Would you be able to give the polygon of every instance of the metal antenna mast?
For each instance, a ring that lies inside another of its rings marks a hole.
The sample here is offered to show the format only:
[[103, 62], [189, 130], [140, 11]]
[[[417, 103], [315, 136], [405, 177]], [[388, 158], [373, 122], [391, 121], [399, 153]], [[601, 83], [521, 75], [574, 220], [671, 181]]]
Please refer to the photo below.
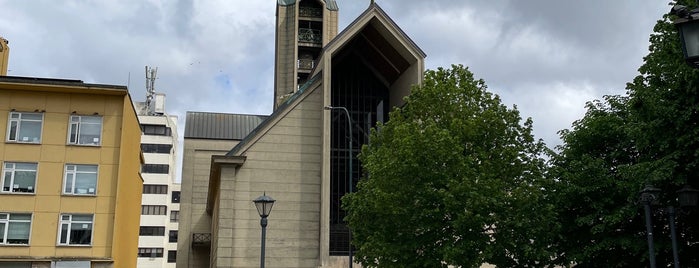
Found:
[[154, 69], [147, 66], [145, 66], [146, 80], [146, 110], [149, 115], [153, 115], [154, 113], [153, 100], [155, 93], [154, 83], [157, 75], [157, 67]]

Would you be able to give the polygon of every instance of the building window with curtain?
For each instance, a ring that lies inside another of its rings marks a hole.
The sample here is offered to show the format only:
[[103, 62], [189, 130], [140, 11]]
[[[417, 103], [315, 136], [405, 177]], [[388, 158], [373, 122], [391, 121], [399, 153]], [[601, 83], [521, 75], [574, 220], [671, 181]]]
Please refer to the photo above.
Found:
[[29, 238], [32, 216], [30, 213], [0, 213], [0, 245], [29, 245]]

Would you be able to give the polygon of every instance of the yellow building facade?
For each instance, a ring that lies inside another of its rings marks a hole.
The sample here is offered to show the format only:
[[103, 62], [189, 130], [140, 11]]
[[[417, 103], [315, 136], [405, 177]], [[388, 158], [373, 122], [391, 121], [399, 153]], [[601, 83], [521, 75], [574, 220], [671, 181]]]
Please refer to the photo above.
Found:
[[0, 175], [0, 267], [136, 267], [142, 187], [140, 168], [143, 158], [140, 152], [140, 126], [128, 90], [123, 86], [88, 84], [78, 80], [50, 79], [0, 76], [0, 167], [2, 171]]

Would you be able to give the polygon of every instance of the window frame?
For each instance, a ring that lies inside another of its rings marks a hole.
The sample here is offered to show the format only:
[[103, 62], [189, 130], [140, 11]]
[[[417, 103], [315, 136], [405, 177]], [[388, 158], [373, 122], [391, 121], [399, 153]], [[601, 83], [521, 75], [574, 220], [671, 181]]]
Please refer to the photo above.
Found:
[[[162, 258], [165, 250], [162, 248], [139, 247], [138, 250], [137, 257], [140, 258]], [[148, 256], [141, 254], [149, 254]]]
[[[61, 191], [63, 195], [80, 196], [96, 196], [97, 192], [99, 177], [99, 165], [85, 164], [65, 164], [64, 169], [63, 183]], [[76, 188], [77, 174], [92, 174], [94, 173], [94, 189], [90, 188], [86, 188], [84, 193], [78, 193], [80, 189]], [[68, 183], [68, 176], [72, 174], [71, 185], [71, 192], [66, 192], [66, 188]], [[78, 168], [81, 167], [95, 167], [95, 171], [79, 171]], [[71, 172], [69, 169], [69, 167], [75, 167]]]
[[171, 194], [171, 203], [176, 204], [180, 203], [181, 201], [181, 191], [172, 191]]
[[[3, 212], [0, 212], [0, 229], [2, 229], [2, 236], [0, 236], [0, 246], [29, 246], [31, 239], [31, 233], [33, 217], [32, 213]], [[29, 227], [27, 233], [26, 243], [8, 243], [8, 237], [10, 234], [10, 225], [13, 223], [29, 223]], [[24, 216], [28, 215], [30, 220], [18, 219], [12, 219], [13, 215], [17, 216], [20, 215]]]
[[[71, 145], [84, 146], [101, 146], [103, 127], [103, 117], [98, 115], [71, 115], [69, 119], [68, 133], [67, 138], [67, 144]], [[99, 125], [99, 132], [98, 139], [97, 143], [94, 143], [94, 136], [92, 142], [81, 143], [81, 134], [83, 125]], [[100, 123], [83, 122], [83, 118], [98, 118]], [[76, 132], [74, 137], [73, 137], [74, 127]], [[77, 117], [77, 121], [73, 120]], [[75, 141], [71, 140], [75, 137]]]
[[177, 250], [168, 250], [167, 261], [167, 263], [176, 263], [177, 255]]
[[[142, 205], [142, 208], [141, 215], [149, 215], [162, 216], [167, 215], [167, 206], [161, 205]], [[163, 214], [160, 214], [161, 210]], [[159, 213], [155, 213], [156, 212], [157, 212]]]
[[[92, 246], [94, 235], [94, 214], [67, 213], [63, 213], [59, 215], [57, 243], [58, 246], [67, 246], [88, 247]], [[74, 232], [73, 225], [82, 224], [82, 228], [86, 228], [84, 224], [89, 224], [90, 233], [89, 236], [89, 243], [85, 244], [71, 243], [71, 234]], [[91, 216], [91, 221], [80, 220], [76, 220], [72, 219], [76, 216]], [[67, 232], [65, 236], [65, 242], [61, 242], [63, 237], [63, 226], [67, 224]], [[69, 219], [63, 219], [66, 215]]]
[[165, 236], [165, 226], [140, 226], [139, 229], [139, 236]]
[[178, 230], [169, 230], [168, 237], [168, 243], [177, 243], [178, 241]]
[[173, 223], [178, 223], [179, 221], [179, 210], [171, 210], [170, 213], [170, 222]]
[[[44, 113], [40, 112], [22, 112], [12, 111], [8, 113], [8, 121], [6, 133], [6, 142], [14, 143], [37, 144], [41, 144], [43, 131]], [[22, 122], [26, 123], [31, 122], [39, 122], [39, 130], [38, 137], [32, 137], [31, 141], [29, 136], [26, 140], [20, 139], [20, 135], [22, 128]], [[23, 115], [40, 115], [41, 119], [22, 119]], [[13, 122], [14, 124], [14, 135], [13, 132]], [[14, 115], [18, 115], [15, 118]], [[32, 139], [37, 138], [36, 140]]]
[[170, 172], [170, 165], [168, 164], [142, 164], [141, 169], [141, 173], [148, 174], [169, 174]]
[[168, 185], [162, 184], [144, 184], [143, 186], [143, 190], [142, 194], [167, 194], [168, 192]]
[[[38, 163], [34, 162], [17, 162], [5, 161], [2, 165], [2, 173], [0, 179], [0, 194], [15, 194], [34, 195], [36, 192], [37, 181], [38, 175]], [[14, 191], [14, 189], [20, 189], [18, 184], [16, 184], [16, 179], [15, 181], [17, 171], [28, 172], [34, 172], [33, 185], [27, 187], [27, 192]], [[34, 170], [26, 169], [17, 169], [16, 166], [18, 164], [34, 164]], [[5, 191], [5, 186], [7, 175], [7, 173], [10, 173], [10, 184], [12, 187]], [[14, 166], [8, 169], [7, 164]], [[17, 188], [13, 186], [17, 185]]]

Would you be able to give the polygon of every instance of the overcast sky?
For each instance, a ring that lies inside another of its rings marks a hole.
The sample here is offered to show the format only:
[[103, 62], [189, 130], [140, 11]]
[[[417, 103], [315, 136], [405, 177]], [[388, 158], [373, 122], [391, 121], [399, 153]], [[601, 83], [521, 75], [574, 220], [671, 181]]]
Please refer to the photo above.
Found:
[[[167, 95], [166, 110], [180, 117], [181, 130], [186, 111], [256, 114], [270, 114], [272, 110], [275, 0], [112, 0], [106, 1], [0, 0], [0, 35], [9, 40], [11, 50], [8, 75], [76, 79], [91, 83], [127, 85], [135, 102], [145, 100], [145, 66], [158, 67], [158, 78], [155, 83], [156, 90]], [[462, 63], [488, 84], [489, 90], [499, 95], [508, 106], [517, 105], [523, 117], [533, 117], [536, 137], [543, 138], [550, 147], [561, 143], [556, 133], [584, 115], [584, 103], [609, 94], [625, 94], [625, 84], [638, 74], [637, 70], [648, 51], [648, 39], [654, 25], [670, 7], [667, 0], [548, 0], [375, 0], [426, 53], [426, 69]], [[368, 7], [370, 0], [339, 1], [340, 31]]]

